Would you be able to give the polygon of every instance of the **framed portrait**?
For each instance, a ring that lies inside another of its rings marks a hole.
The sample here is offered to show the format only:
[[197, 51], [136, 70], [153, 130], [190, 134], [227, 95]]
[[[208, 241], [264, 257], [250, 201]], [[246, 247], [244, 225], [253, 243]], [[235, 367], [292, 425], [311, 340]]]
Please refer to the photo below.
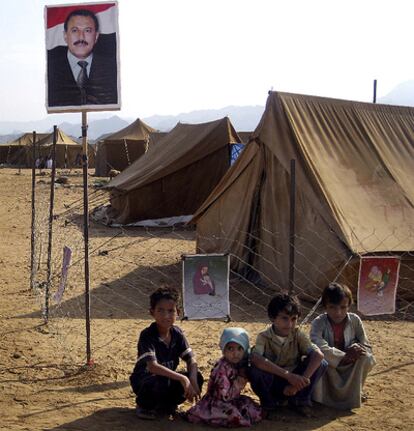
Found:
[[358, 310], [366, 316], [385, 314], [391, 314], [395, 313], [396, 292], [399, 278], [400, 259], [397, 257], [379, 257], [363, 256], [360, 261], [357, 302], [358, 302]]
[[194, 255], [182, 255], [183, 263], [182, 267], [183, 275], [183, 309], [184, 318], [191, 319], [224, 318], [229, 319], [230, 314], [229, 293], [229, 256], [226, 254], [198, 254]]
[[86, 3], [66, 5], [45, 6], [46, 56], [46, 108], [48, 113], [108, 110], [119, 110], [121, 106], [120, 93], [119, 46], [118, 11], [118, 2]]

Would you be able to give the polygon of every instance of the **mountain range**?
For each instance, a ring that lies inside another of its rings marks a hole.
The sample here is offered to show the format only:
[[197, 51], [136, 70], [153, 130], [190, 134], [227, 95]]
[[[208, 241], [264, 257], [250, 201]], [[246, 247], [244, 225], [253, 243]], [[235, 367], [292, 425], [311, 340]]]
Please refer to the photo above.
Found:
[[[141, 119], [147, 124], [155, 129], [165, 132], [171, 130], [178, 122], [189, 123], [200, 123], [214, 120], [228, 116], [237, 131], [251, 131], [255, 129], [264, 111], [264, 106], [229, 106], [221, 109], [201, 110], [193, 111], [176, 115], [155, 115]], [[0, 143], [4, 143], [16, 138], [23, 133], [35, 130], [37, 133], [50, 132], [53, 130], [53, 125], [56, 125], [67, 134], [77, 139], [81, 134], [81, 127], [80, 122], [74, 122], [75, 114], [53, 114], [42, 120], [25, 122], [0, 122]], [[116, 115], [104, 118], [105, 114], [95, 113], [90, 118], [88, 122], [88, 137], [92, 142], [96, 140], [101, 136], [109, 133], [113, 133], [125, 127], [137, 118], [122, 118]]]
[[[264, 106], [228, 106], [220, 109], [198, 110], [176, 115], [155, 115], [141, 119], [151, 127], [163, 132], [171, 130], [178, 122], [189, 123], [200, 123], [214, 120], [228, 116], [237, 131], [251, 131], [255, 129], [264, 111]], [[30, 132], [34, 130], [39, 133], [53, 131], [53, 125], [57, 125], [67, 134], [77, 139], [81, 134], [81, 127], [79, 114], [52, 114], [42, 120], [23, 122], [0, 122], [0, 143], [8, 142], [26, 132]], [[115, 132], [125, 127], [137, 118], [122, 118], [116, 115], [109, 116], [108, 113], [94, 113], [89, 115], [88, 130], [88, 139], [93, 142], [103, 135]], [[402, 82], [386, 95], [377, 99], [378, 103], [408, 106], [414, 106], [414, 80]]]

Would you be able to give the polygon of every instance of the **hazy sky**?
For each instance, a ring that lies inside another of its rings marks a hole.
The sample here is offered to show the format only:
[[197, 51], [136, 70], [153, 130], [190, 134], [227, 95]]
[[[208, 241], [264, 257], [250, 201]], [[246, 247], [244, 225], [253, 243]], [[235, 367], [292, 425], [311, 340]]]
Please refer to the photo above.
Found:
[[[413, 39], [414, 2], [399, 0], [386, 1], [354, 0], [140, 0], [119, 0], [122, 111], [118, 114], [130, 117], [144, 117], [156, 114], [175, 114], [200, 109], [221, 108], [230, 105], [264, 105], [268, 89], [365, 101], [372, 101], [373, 80], [378, 79], [378, 97], [383, 96], [399, 83], [413, 79], [414, 68]], [[43, 13], [44, 5], [81, 3], [77, 1], [10, 0], [2, 3], [0, 19], [0, 121], [21, 121], [42, 119], [47, 116], [45, 105], [45, 42]]]

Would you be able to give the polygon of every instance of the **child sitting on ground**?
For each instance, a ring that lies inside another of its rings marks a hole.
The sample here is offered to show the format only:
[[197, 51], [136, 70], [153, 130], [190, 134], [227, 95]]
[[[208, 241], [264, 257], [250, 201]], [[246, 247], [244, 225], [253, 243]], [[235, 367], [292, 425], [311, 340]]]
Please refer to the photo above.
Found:
[[312, 343], [307, 335], [296, 326], [300, 313], [300, 304], [296, 298], [286, 294], [276, 294], [268, 304], [268, 316], [272, 324], [269, 328], [259, 334], [252, 352], [251, 358], [252, 366], [250, 370], [250, 380], [252, 388], [259, 397], [265, 414], [286, 403], [305, 416], [312, 416], [311, 406], [312, 406], [311, 398], [316, 382], [321, 378], [328, 364], [323, 359], [323, 355], [319, 348]]
[[[138, 417], [142, 419], [155, 419], [156, 414], [164, 413], [169, 414], [175, 412], [178, 405], [187, 400], [192, 401], [200, 398], [200, 391], [203, 381], [202, 377], [198, 370], [194, 356], [185, 336], [180, 328], [174, 325], [178, 311], [179, 294], [176, 289], [168, 287], [161, 287], [150, 295], [150, 313], [154, 319], [153, 323], [141, 332], [138, 342], [138, 358], [130, 379], [131, 385], [136, 396], [137, 408], [136, 412]], [[187, 363], [187, 373], [180, 373], [176, 372], [180, 357]]]
[[360, 407], [362, 396], [362, 389], [368, 373], [374, 367], [375, 362], [361, 319], [355, 314], [348, 311], [353, 302], [351, 290], [345, 285], [337, 283], [332, 283], [323, 290], [322, 303], [326, 312], [315, 319], [312, 323], [310, 336], [312, 341], [322, 350], [329, 365], [327, 372], [318, 383], [313, 396], [314, 400], [331, 407], [342, 409], [349, 409]]
[[223, 332], [219, 344], [224, 356], [215, 364], [210, 376], [207, 392], [200, 401], [187, 412], [187, 419], [193, 423], [202, 423], [217, 426], [229, 427], [250, 426], [261, 420], [261, 411], [260, 406], [249, 397], [240, 394], [247, 382], [245, 371], [244, 367], [247, 365], [247, 357], [249, 349], [249, 341], [247, 332], [241, 328], [226, 328]]

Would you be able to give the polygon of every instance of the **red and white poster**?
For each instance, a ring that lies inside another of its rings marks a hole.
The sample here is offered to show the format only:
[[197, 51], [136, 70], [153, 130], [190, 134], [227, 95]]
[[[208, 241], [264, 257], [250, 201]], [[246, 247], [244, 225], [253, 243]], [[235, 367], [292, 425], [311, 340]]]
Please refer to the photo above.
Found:
[[396, 292], [398, 284], [400, 263], [399, 257], [370, 257], [361, 257], [360, 264], [358, 287], [358, 311], [368, 316], [372, 315], [389, 314], [395, 313]]
[[49, 6], [45, 6], [46, 48], [47, 74], [46, 79], [46, 108], [49, 113], [60, 112], [93, 111], [102, 110], [120, 110], [119, 36], [118, 23], [118, 2], [107, 2]]

